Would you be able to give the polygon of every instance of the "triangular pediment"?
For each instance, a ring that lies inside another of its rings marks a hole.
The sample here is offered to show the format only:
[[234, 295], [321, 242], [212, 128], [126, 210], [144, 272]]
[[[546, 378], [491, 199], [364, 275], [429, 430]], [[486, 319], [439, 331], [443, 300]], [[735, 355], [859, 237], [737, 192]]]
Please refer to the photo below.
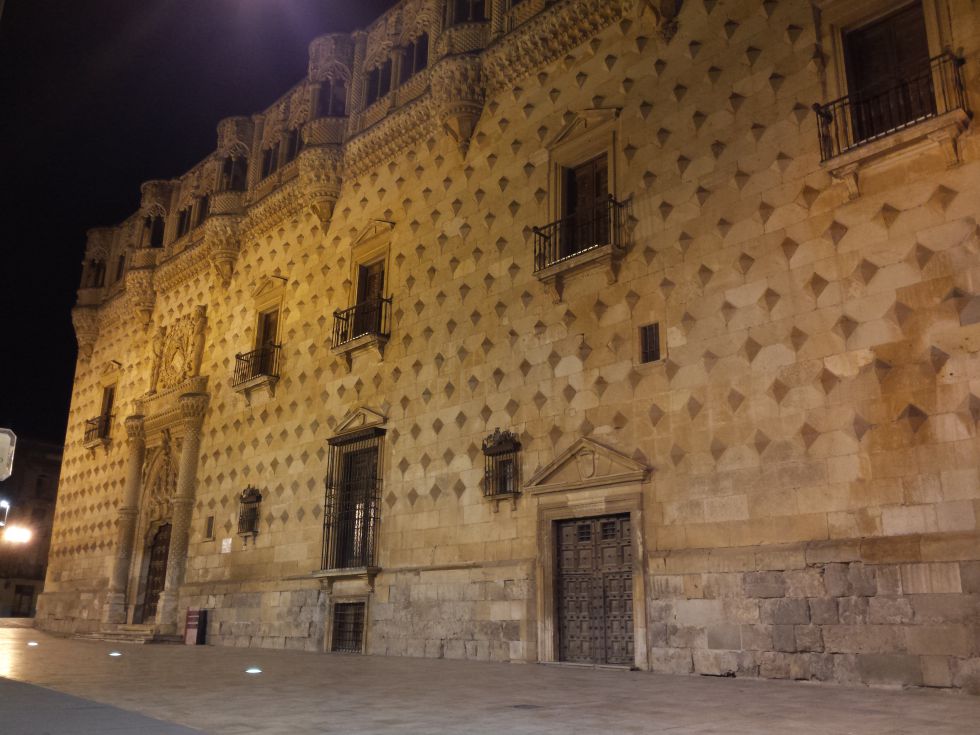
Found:
[[610, 107], [608, 108], [588, 108], [571, 113], [572, 117], [553, 139], [548, 144], [546, 148], [551, 149], [577, 137], [591, 132], [618, 119], [622, 108]]
[[624, 454], [604, 446], [588, 438], [580, 438], [550, 463], [536, 472], [524, 487], [527, 492], [534, 494], [640, 483], [646, 478], [649, 468]]
[[252, 299], [258, 299], [275, 294], [285, 286], [286, 282], [286, 278], [274, 275], [272, 276], [264, 276], [259, 280], [252, 294]]
[[334, 434], [337, 436], [377, 426], [382, 426], [387, 422], [387, 417], [379, 411], [366, 407], [360, 407], [349, 412], [337, 427]]
[[358, 234], [353, 243], [355, 247], [388, 234], [394, 229], [394, 223], [386, 220], [372, 219]]

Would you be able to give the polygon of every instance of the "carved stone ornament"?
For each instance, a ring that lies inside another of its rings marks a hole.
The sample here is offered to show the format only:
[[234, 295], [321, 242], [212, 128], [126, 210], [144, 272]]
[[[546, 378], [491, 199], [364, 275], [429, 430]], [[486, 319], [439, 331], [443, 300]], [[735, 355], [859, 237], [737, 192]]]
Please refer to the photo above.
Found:
[[172, 505], [176, 492], [178, 472], [174, 459], [169, 432], [164, 432], [162, 443], [147, 464], [146, 476], [144, 480], [145, 489], [144, 494], [144, 510], [147, 520], [151, 522], [164, 521], [172, 517]]
[[77, 306], [72, 309], [72, 320], [78, 345], [80, 359], [86, 361], [90, 359], [99, 333], [99, 322], [97, 308], [92, 306]]
[[302, 189], [310, 199], [310, 207], [318, 218], [324, 230], [328, 227], [336, 204], [339, 198], [342, 181], [343, 155], [339, 146], [318, 146], [302, 150], [299, 160], [299, 175]]
[[153, 285], [153, 273], [151, 268], [131, 268], [125, 274], [125, 288], [126, 298], [132, 315], [144, 328], [148, 326], [153, 313], [156, 295]]
[[206, 307], [198, 305], [193, 313], [177, 320], [168, 328], [158, 330], [153, 340], [153, 366], [151, 377], [150, 393], [172, 389], [190, 379], [199, 375], [207, 324]]
[[338, 80], [349, 81], [351, 77], [350, 70], [353, 60], [354, 49], [351, 37], [346, 34], [327, 34], [314, 39], [309, 46], [309, 61], [308, 74], [310, 81], [321, 82], [328, 80]]
[[225, 288], [229, 285], [240, 248], [240, 239], [238, 229], [238, 218], [232, 215], [212, 216], [205, 223], [205, 242], [209, 261], [218, 279]]
[[218, 123], [217, 130], [218, 135], [217, 152], [220, 157], [234, 155], [247, 156], [250, 142], [253, 135], [253, 124], [251, 118], [243, 116], [224, 118]]
[[141, 187], [141, 209], [147, 214], [166, 216], [170, 209], [170, 203], [175, 185], [173, 181], [154, 180], [143, 183]]
[[472, 135], [482, 113], [485, 99], [485, 85], [480, 57], [475, 56], [462, 56], [442, 60], [433, 70], [431, 79], [433, 99], [440, 124], [458, 145], [464, 157], [467, 153]]
[[87, 231], [87, 239], [85, 253], [86, 260], [100, 260], [104, 261], [108, 259], [115, 228], [104, 227], [102, 228], [93, 228]]
[[482, 449], [484, 454], [490, 456], [517, 451], [521, 446], [519, 438], [516, 434], [510, 431], [496, 428], [493, 433], [485, 438], [482, 443]]

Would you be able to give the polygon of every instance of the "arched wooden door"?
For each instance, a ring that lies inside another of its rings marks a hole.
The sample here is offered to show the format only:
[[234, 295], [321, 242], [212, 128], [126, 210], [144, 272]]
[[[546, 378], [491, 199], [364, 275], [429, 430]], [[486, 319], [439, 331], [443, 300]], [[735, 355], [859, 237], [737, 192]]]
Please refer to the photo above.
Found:
[[138, 623], [151, 622], [155, 619], [159, 597], [165, 586], [171, 534], [171, 525], [168, 523], [161, 526], [154, 536], [148, 551], [149, 557], [144, 588], [145, 592], [141, 618]]

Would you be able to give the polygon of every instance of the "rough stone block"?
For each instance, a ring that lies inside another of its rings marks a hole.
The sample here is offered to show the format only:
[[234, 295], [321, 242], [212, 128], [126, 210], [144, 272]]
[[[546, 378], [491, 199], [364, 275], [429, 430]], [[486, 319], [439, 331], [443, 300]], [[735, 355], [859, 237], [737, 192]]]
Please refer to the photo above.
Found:
[[937, 655], [925, 655], [920, 658], [922, 670], [922, 681], [923, 685], [933, 687], [951, 687], [953, 684], [953, 670], [950, 657]]
[[796, 643], [796, 650], [803, 652], [823, 652], [823, 646], [822, 634], [820, 626], [814, 625], [794, 626], [794, 632]]
[[827, 594], [823, 579], [823, 571], [819, 569], [805, 569], [803, 570], [790, 570], [785, 572], [786, 596], [791, 597], [808, 597], [812, 598], [821, 597]]
[[797, 649], [793, 625], [774, 625], [772, 629], [773, 649], [780, 652], [795, 652]]
[[784, 598], [785, 599], [764, 600], [760, 606], [760, 622], [769, 623], [780, 625], [805, 624], [810, 622], [808, 604], [806, 599]]
[[790, 677], [791, 662], [791, 655], [786, 653], [766, 652], [759, 655], [759, 675], [765, 678], [782, 679], [786, 679]]
[[773, 644], [773, 637], [772, 626], [756, 624], [741, 625], [741, 632], [742, 646], [744, 650], [767, 651], [772, 650]]
[[866, 654], [858, 657], [858, 668], [862, 682], [872, 685], [886, 685], [917, 686], [922, 684], [922, 667], [918, 656], [894, 654]]
[[868, 600], [868, 622], [875, 624], [900, 624], [912, 622], [913, 617], [912, 603], [905, 597], [875, 597]]
[[926, 595], [913, 595], [908, 598], [912, 606], [914, 623], [922, 624], [969, 623], [975, 624], [980, 618], [980, 595], [924, 594]]
[[835, 624], [839, 622], [838, 614], [837, 601], [832, 598], [809, 599], [809, 609], [811, 620], [814, 624]]
[[[973, 562], [965, 562], [960, 564], [960, 575], [962, 590], [965, 593], [980, 593], [980, 560]], [[980, 549], [977, 553], [980, 554]]]
[[906, 630], [908, 652], [913, 654], [934, 655], [947, 655], [963, 657], [968, 657], [976, 654], [975, 639], [972, 629], [962, 625], [941, 625], [939, 626], [911, 626]]
[[859, 562], [857, 563], [852, 563], [848, 565], [847, 576], [853, 596], [864, 596], [868, 597], [877, 594], [877, 587], [875, 567], [867, 566]]
[[951, 593], [958, 593], [962, 591], [960, 576], [960, 565], [955, 563], [932, 563], [930, 564], [901, 565], [902, 586], [905, 594]]
[[904, 628], [897, 626], [871, 625], [829, 625], [822, 628], [825, 651], [835, 653], [879, 653], [903, 651], [905, 643]]
[[730, 676], [735, 674], [739, 668], [737, 654], [733, 651], [724, 651], [697, 649], [693, 651], [693, 663], [695, 673], [716, 676]]
[[838, 609], [838, 615], [840, 623], [848, 625], [853, 625], [864, 624], [868, 622], [868, 611], [869, 607], [868, 598], [862, 597], [847, 597], [837, 599]]
[[848, 575], [848, 564], [832, 563], [834, 564], [827, 564], [824, 570], [824, 582], [827, 592], [830, 597], [844, 597], [853, 594], [853, 590]]
[[716, 649], [737, 650], [742, 648], [741, 631], [740, 626], [736, 624], [722, 624], [718, 625], [709, 626], [707, 630], [707, 641], [709, 649]]
[[667, 648], [652, 648], [650, 662], [652, 670], [657, 673], [674, 674], [689, 674], [693, 672], [693, 662], [692, 653], [689, 649]]

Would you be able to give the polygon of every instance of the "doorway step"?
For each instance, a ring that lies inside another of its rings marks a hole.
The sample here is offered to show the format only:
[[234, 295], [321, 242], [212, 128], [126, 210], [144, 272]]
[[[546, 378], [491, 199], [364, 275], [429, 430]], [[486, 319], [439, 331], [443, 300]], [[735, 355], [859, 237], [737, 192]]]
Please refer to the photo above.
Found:
[[159, 632], [155, 624], [124, 624], [104, 626], [101, 631], [73, 636], [79, 639], [138, 644], [183, 643], [182, 637], [177, 635], [166, 635]]

